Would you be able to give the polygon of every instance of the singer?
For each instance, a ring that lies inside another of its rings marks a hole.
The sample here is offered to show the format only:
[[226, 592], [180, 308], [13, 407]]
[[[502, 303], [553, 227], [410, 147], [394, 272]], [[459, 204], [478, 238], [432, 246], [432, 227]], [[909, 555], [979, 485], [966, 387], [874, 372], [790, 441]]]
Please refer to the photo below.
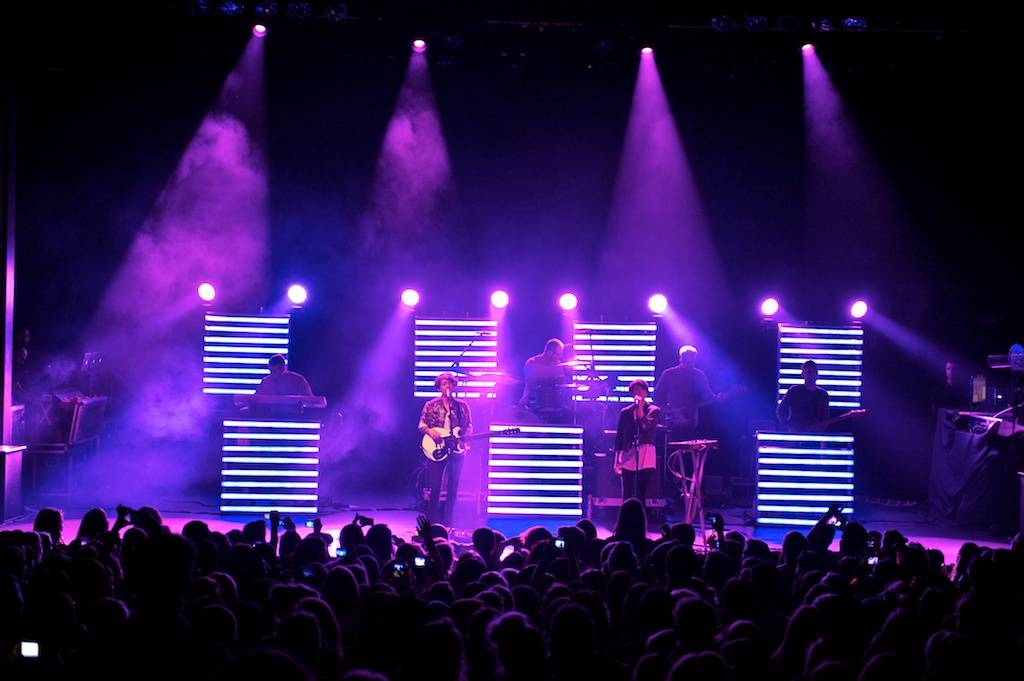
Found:
[[629, 384], [629, 391], [635, 402], [620, 411], [616, 435], [614, 467], [615, 473], [622, 476], [622, 496], [624, 501], [629, 498], [637, 498], [643, 505], [646, 500], [646, 494], [656, 467], [655, 435], [660, 413], [660, 408], [646, 401], [649, 390], [647, 383], [642, 380], [635, 380]]
[[[429, 400], [423, 407], [419, 423], [419, 432], [430, 435], [437, 443], [450, 433], [464, 437], [472, 434], [472, 419], [469, 404], [465, 401], [454, 397], [457, 381], [456, 376], [448, 371], [438, 375], [435, 380], [435, 387], [441, 391], [441, 396]], [[464, 461], [464, 454], [454, 454], [443, 461], [438, 462], [428, 461], [427, 483], [430, 489], [429, 503], [427, 511], [429, 518], [438, 520], [443, 524], [450, 526], [457, 497], [459, 480]], [[443, 477], [447, 470], [446, 504], [443, 515], [440, 514], [440, 493]]]

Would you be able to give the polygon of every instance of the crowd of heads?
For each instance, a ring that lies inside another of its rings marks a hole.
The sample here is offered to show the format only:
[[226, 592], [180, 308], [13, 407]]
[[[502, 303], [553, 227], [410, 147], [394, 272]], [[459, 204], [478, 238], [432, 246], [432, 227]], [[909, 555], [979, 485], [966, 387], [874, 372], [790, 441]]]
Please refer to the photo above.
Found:
[[514, 538], [480, 527], [463, 544], [450, 538], [446, 529], [421, 517], [415, 538], [404, 542], [387, 527], [360, 516], [340, 529], [337, 541], [317, 523], [301, 533], [288, 518], [260, 519], [224, 534], [195, 519], [173, 534], [155, 509], [120, 507], [113, 523], [101, 508], [85, 513], [75, 537], [65, 537], [61, 511], [47, 508], [37, 514], [33, 531], [0, 531], [0, 678], [44, 678], [311, 679], [486, 681], [582, 680], [649, 681], [839, 680], [1012, 678], [1024, 660], [1024, 541], [1019, 535], [1010, 548], [992, 549], [967, 542], [951, 560], [892, 531], [878, 535], [853, 522], [838, 530], [824, 519], [806, 533], [789, 532], [778, 550], [736, 531], [717, 530], [710, 551], [690, 524], [663, 525], [656, 540], [648, 534], [644, 508], [635, 500], [625, 501], [611, 536], [603, 539], [589, 519], [553, 530], [537, 526]]

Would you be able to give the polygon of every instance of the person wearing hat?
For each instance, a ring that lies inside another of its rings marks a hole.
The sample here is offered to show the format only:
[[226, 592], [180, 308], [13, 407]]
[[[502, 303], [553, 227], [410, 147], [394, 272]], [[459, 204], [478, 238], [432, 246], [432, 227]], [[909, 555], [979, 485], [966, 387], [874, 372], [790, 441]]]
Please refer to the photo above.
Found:
[[[428, 401], [423, 407], [419, 423], [420, 432], [429, 436], [439, 444], [445, 435], [457, 427], [464, 438], [472, 433], [472, 419], [469, 404], [453, 396], [458, 383], [456, 376], [450, 372], [445, 372], [438, 375], [435, 380], [435, 386], [442, 394]], [[440, 462], [428, 461], [428, 483], [430, 490], [428, 509], [428, 517], [433, 520], [438, 518], [445, 524], [451, 523], [453, 509], [457, 499], [459, 479], [464, 461], [464, 453], [455, 453]], [[446, 502], [443, 515], [440, 514], [440, 490], [444, 473], [447, 472]]]

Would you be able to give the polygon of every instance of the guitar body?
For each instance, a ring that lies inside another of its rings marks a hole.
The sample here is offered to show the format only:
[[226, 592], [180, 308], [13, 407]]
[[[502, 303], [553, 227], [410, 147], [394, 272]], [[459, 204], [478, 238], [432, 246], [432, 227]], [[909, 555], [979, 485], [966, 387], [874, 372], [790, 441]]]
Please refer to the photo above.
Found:
[[806, 432], [823, 432], [833, 425], [844, 421], [861, 417], [868, 413], [866, 409], [852, 409], [838, 416], [819, 423], [813, 424], [809, 427], [804, 429], [800, 429], [786, 423], [786, 428], [787, 432], [795, 433]]
[[443, 437], [442, 441], [438, 444], [429, 434], [424, 434], [421, 441], [421, 450], [428, 459], [435, 462], [443, 461], [453, 454], [465, 454], [466, 447], [460, 438], [460, 428], [456, 427], [452, 429], [438, 428]]

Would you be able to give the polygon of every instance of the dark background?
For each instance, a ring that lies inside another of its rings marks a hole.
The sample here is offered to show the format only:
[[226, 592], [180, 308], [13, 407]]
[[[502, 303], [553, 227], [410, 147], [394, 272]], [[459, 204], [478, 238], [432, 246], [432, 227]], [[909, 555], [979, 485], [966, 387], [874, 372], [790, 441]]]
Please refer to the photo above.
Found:
[[[854, 295], [967, 364], [958, 375], [966, 394], [968, 372], [984, 368], [984, 357], [1024, 338], [1019, 281], [1020, 239], [1016, 212], [1020, 114], [1013, 91], [1020, 59], [991, 17], [867, 16], [874, 26], [902, 30], [813, 35], [819, 53], [900, 204], [899, 224], [853, 231], [841, 215], [823, 226], [830, 252], [813, 251], [805, 209], [803, 101], [800, 47], [806, 32], [723, 33], [706, 28], [714, 10], [677, 18], [643, 14], [615, 16], [569, 12], [564, 5], [509, 3], [500, 19], [524, 18], [522, 24], [489, 24], [466, 8], [431, 13], [385, 2], [377, 20], [362, 20], [360, 3], [351, 3], [351, 22], [291, 21], [281, 6], [265, 44], [273, 291], [300, 277], [314, 296], [294, 322], [293, 366], [332, 399], [343, 395], [406, 284], [425, 291], [423, 314], [486, 315], [489, 290], [499, 282], [512, 294], [505, 354], [523, 360], [560, 328], [554, 298], [565, 287], [581, 293], [583, 316], [625, 321], [647, 319], [643, 264], [630, 266], [637, 304], [628, 309], [609, 309], [587, 295], [595, 279], [636, 73], [638, 45], [656, 43], [658, 65], [728, 279], [729, 291], [664, 290], [675, 307], [686, 314], [688, 297], [710, 296], [723, 302], [696, 319], [736, 368], [703, 364], [716, 389], [741, 380], [755, 389], [742, 400], [710, 410], [709, 418], [732, 437], [720, 472], [744, 475], [749, 469], [748, 422], [771, 415], [775, 338], [754, 313], [759, 297], [773, 291], [799, 319], [842, 323]], [[190, 15], [186, 3], [57, 5], [7, 23], [7, 74], [18, 78], [17, 321], [33, 333], [33, 357], [80, 356], [87, 343], [81, 336], [154, 202], [247, 41], [253, 18]], [[430, 39], [431, 78], [451, 161], [457, 206], [434, 238], [417, 245], [423, 256], [412, 270], [390, 268], [387, 254], [368, 258], [354, 249], [381, 142], [407, 65], [409, 40], [417, 34]], [[930, 397], [942, 379], [942, 367], [869, 329], [864, 400], [873, 413], [860, 434], [860, 492], [881, 496], [924, 497], [930, 447]], [[375, 462], [349, 461], [365, 484], [395, 483], [386, 464], [412, 465], [405, 447], [393, 442]], [[612, 41], [608, 55], [593, 50], [597, 39]], [[458, 36], [458, 48], [442, 47], [446, 35]], [[670, 358], [672, 342], [666, 337], [659, 355]]]

